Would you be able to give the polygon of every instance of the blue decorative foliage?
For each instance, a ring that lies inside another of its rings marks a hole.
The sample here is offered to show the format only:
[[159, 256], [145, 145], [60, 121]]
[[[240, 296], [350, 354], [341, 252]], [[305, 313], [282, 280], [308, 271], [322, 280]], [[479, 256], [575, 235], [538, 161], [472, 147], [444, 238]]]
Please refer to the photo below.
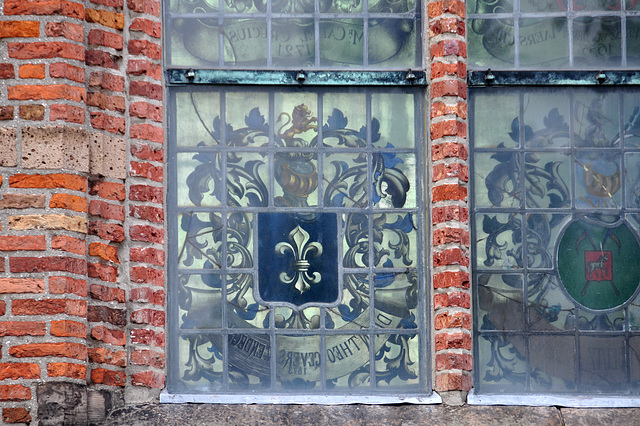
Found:
[[[375, 118], [373, 118], [371, 122], [371, 133], [372, 143], [375, 143], [379, 141], [381, 136], [379, 132], [380, 126], [380, 125], [379, 121]], [[367, 129], [366, 126], [362, 126], [357, 134], [359, 137], [366, 140], [366, 133]]]
[[222, 354], [212, 342], [211, 345], [211, 346], [206, 349], [209, 351], [209, 352], [214, 354], [216, 358], [221, 359], [222, 359]]
[[325, 314], [325, 328], [328, 329], [333, 329], [335, 328], [335, 324], [331, 316], [332, 315], [327, 314], [326, 316]]
[[354, 308], [353, 310], [348, 306], [344, 304], [342, 304], [337, 307], [340, 312], [344, 321], [349, 322], [355, 320], [358, 316], [363, 310], [362, 308], [358, 307]]
[[385, 223], [383, 227], [387, 229], [394, 229], [399, 230], [403, 232], [408, 233], [412, 232], [414, 228], [411, 212], [403, 217], [399, 217], [393, 224]]
[[391, 347], [387, 344], [385, 343], [381, 348], [377, 354], [376, 354], [375, 358], [377, 361], [382, 359], [386, 353], [391, 351]]
[[347, 124], [348, 124], [348, 120], [340, 110], [336, 108], [334, 108], [331, 115], [328, 117], [327, 122], [323, 127], [323, 131], [337, 130], [346, 128]]
[[[396, 158], [396, 157], [395, 153], [391, 152], [386, 152], [381, 154], [382, 157], [384, 162], [384, 167], [387, 168], [393, 168], [396, 166], [395, 165], [403, 163], [403, 160]], [[391, 143], [387, 143], [386, 147], [384, 148], [395, 148]]]
[[[393, 282], [395, 278], [395, 274], [390, 272], [382, 273], [376, 273], [374, 280], [374, 288], [383, 288], [388, 286]], [[388, 268], [392, 268], [394, 266], [392, 260], [388, 259], [384, 262], [383, 266]]]
[[245, 310], [240, 309], [238, 308], [234, 308], [234, 310], [239, 317], [243, 319], [248, 321], [253, 320], [256, 316], [256, 315], [259, 310], [259, 306], [256, 302], [252, 304], [248, 305]]
[[400, 322], [400, 327], [406, 329], [417, 329], [417, 325], [415, 321], [415, 316], [416, 315], [412, 314], [407, 318], [403, 318]]
[[[222, 136], [221, 131], [221, 125], [219, 116], [214, 117], [213, 126], [213, 132], [211, 132], [211, 134], [215, 140], [221, 140]], [[226, 124], [226, 131], [227, 135], [228, 135], [234, 132], [233, 128], [230, 124]]]
[[245, 122], [248, 128], [258, 131], [262, 131], [267, 133], [270, 127], [266, 123], [264, 116], [260, 112], [258, 107], [251, 110], [248, 116], [245, 116]]
[[[221, 288], [222, 282], [221, 275], [217, 274], [202, 274], [202, 279], [203, 283], [212, 288]], [[213, 265], [207, 260], [205, 263], [205, 268], [211, 269]]]
[[[517, 116], [511, 123], [511, 131], [509, 135], [514, 142], [519, 142], [520, 131], [519, 124], [519, 120]], [[524, 140], [527, 141], [531, 140], [534, 136], [534, 131], [529, 125], [525, 125], [524, 130]]]

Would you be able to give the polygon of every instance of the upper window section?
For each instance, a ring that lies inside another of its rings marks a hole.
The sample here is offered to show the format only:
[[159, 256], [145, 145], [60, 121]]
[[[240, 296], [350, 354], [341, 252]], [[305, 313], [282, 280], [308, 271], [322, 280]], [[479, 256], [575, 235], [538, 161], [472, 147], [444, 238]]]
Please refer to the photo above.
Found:
[[229, 68], [244, 69], [354, 69], [403, 69], [421, 66], [422, 60], [420, 38], [415, 36], [420, 32], [420, 13], [414, 0], [181, 0], [170, 0], [165, 12], [168, 38], [165, 58], [167, 67]]
[[470, 68], [518, 69], [637, 69], [640, 65], [640, 1], [634, 0], [470, 0], [467, 7], [469, 21], [468, 32]]

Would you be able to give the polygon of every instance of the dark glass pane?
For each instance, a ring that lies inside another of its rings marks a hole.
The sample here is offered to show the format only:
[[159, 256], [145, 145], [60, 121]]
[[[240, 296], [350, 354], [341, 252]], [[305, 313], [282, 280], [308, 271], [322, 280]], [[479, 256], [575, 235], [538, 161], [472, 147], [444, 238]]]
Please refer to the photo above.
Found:
[[625, 340], [623, 336], [611, 337], [596, 337], [580, 336], [580, 353], [579, 364], [581, 380], [580, 381], [580, 389], [584, 392], [618, 392], [626, 390], [627, 372], [627, 363], [625, 357]]
[[530, 363], [529, 368], [531, 372], [530, 387], [532, 392], [545, 393], [553, 392], [555, 393], [576, 392], [575, 373], [575, 336], [545, 335], [547, 336], [532, 336], [530, 339], [530, 346], [529, 350], [530, 358]]
[[523, 282], [521, 275], [507, 274], [494, 274], [482, 273], [477, 276], [477, 317], [479, 321], [477, 325], [480, 330], [520, 330], [524, 327]]

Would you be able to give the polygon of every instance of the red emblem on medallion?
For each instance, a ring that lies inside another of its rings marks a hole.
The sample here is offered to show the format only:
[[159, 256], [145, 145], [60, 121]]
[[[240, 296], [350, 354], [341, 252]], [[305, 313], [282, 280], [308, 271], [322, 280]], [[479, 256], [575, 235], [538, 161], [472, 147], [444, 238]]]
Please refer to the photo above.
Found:
[[612, 281], [612, 251], [585, 251], [585, 277], [587, 281]]

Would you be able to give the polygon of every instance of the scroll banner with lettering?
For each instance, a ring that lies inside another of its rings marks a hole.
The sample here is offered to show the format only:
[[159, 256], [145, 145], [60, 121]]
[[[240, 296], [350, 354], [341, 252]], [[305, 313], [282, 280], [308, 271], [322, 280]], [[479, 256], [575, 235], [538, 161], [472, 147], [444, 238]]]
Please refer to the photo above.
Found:
[[[298, 378], [308, 381], [318, 381], [321, 377], [320, 363], [322, 358], [320, 352], [321, 344], [320, 335], [276, 335], [276, 348], [277, 376], [282, 380], [292, 380]], [[349, 334], [350, 329], [344, 328], [345, 335], [329, 335], [325, 336], [326, 374], [327, 379], [335, 379], [351, 373], [369, 363], [370, 357], [368, 335]], [[232, 334], [228, 336], [229, 364], [247, 373], [262, 377], [269, 377], [270, 367], [271, 348], [269, 336], [257, 328], [255, 333]], [[402, 320], [410, 316], [410, 309], [414, 309], [417, 304], [417, 293], [415, 285], [403, 288], [375, 290], [376, 309], [374, 313], [374, 324], [381, 330], [398, 328]], [[214, 314], [213, 306], [219, 306], [222, 299], [221, 291], [190, 290], [193, 294], [190, 312], [194, 327], [221, 327], [220, 317]], [[233, 313], [229, 320], [232, 329], [252, 329], [252, 325]], [[382, 333], [377, 335], [374, 346], [375, 353], [379, 352], [392, 335]], [[355, 324], [367, 324], [370, 319], [370, 309], [366, 308], [351, 322]], [[222, 336], [213, 337], [216, 348], [222, 348]]]
[[[564, 18], [555, 17], [547, 19], [526, 19], [520, 22], [518, 40], [521, 66], [527, 66], [547, 64], [551, 66], [560, 66], [568, 63], [569, 50], [568, 41], [568, 21]], [[599, 63], [619, 60], [621, 56], [622, 37], [619, 17], [602, 17], [600, 18], [577, 19], [573, 21], [573, 51], [574, 59], [584, 63]], [[515, 38], [513, 21], [509, 19], [494, 20], [476, 19], [471, 23], [471, 31], [477, 34], [481, 37], [483, 47], [490, 56], [506, 63], [514, 63], [514, 51]], [[636, 60], [640, 59], [640, 20], [627, 19], [626, 24], [627, 58]], [[477, 13], [495, 13], [511, 10], [513, 6], [489, 0], [478, 0]]]
[[[306, 381], [317, 381], [321, 379], [321, 338], [317, 335], [300, 336], [280, 335], [276, 337], [276, 351], [277, 375], [280, 380], [287, 380], [302, 379]], [[370, 359], [369, 344], [369, 335], [329, 335], [325, 337], [326, 353], [326, 378], [330, 380], [342, 377], [369, 363]], [[270, 350], [269, 337], [265, 335], [229, 335], [229, 364], [238, 367], [243, 371], [261, 377], [269, 376], [270, 368]], [[402, 318], [377, 310], [375, 314], [376, 325], [382, 329], [387, 328], [397, 328]], [[391, 335], [377, 335], [375, 343], [375, 353], [379, 352]], [[367, 308], [355, 321], [365, 323], [369, 320], [369, 311]]]

